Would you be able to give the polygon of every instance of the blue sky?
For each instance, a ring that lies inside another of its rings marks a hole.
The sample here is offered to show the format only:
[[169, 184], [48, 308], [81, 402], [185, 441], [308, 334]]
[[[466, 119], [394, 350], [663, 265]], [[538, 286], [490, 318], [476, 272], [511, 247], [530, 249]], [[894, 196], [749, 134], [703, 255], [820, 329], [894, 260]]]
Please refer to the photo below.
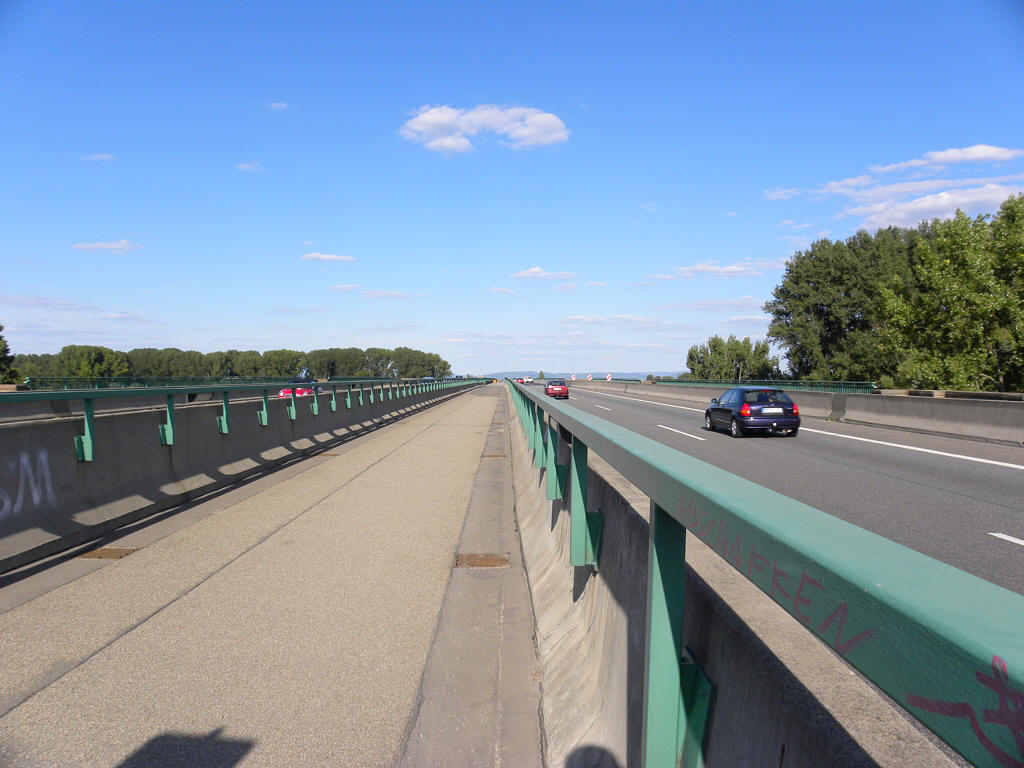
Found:
[[230, 349], [409, 346], [441, 354], [458, 374], [529, 368], [583, 372], [683, 370], [687, 349], [714, 334], [763, 337], [767, 323], [760, 307], [780, 280], [787, 257], [815, 239], [952, 214], [993, 212], [1007, 195], [1024, 191], [1024, 5], [1012, 0], [960, 2], [582, 4], [494, 3], [6, 2], [0, 10], [0, 319], [14, 353], [53, 353], [66, 344]]

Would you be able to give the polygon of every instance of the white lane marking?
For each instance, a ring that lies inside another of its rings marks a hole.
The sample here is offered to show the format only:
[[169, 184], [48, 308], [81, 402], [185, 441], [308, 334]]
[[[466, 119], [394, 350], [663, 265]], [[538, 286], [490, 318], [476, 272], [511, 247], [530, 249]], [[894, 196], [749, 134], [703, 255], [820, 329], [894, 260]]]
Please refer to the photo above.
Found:
[[1005, 534], [1000, 533], [996, 533], [990, 532], [989, 535], [1006, 540], [1013, 543], [1024, 546], [1024, 540], [1019, 539]]
[[595, 404], [595, 406], [594, 407], [602, 409], [607, 411], [611, 411], [612, 409], [599, 405]]
[[[603, 392], [598, 392], [594, 391], [589, 394], [599, 394], [605, 396], [629, 400], [634, 402], [638, 402], [658, 405], [666, 407], [676, 408], [704, 413], [706, 409], [700, 408], [701, 409], [677, 405], [668, 404], [654, 401], [650, 401], [637, 398], [615, 395]], [[578, 398], [570, 398], [574, 400]]]
[[951, 453], [930, 449], [883, 441], [850, 435], [846, 435], [813, 429], [803, 426], [799, 431], [813, 433], [881, 445], [968, 461], [1015, 469], [1024, 470], [1024, 465], [1010, 463]]
[[697, 440], [704, 441], [707, 439], [705, 438], [701, 437], [684, 432], [664, 425], [658, 424], [656, 426]]

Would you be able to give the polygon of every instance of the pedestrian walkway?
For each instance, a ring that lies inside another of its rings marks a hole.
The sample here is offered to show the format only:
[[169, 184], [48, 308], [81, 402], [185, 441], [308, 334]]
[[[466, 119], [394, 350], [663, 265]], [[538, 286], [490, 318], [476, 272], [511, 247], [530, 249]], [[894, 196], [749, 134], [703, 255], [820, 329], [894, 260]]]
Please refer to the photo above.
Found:
[[[0, 615], [0, 766], [56, 766], [393, 766], [430, 764], [421, 759], [441, 738], [455, 765], [512, 764], [492, 739], [489, 761], [477, 762], [476, 746], [459, 747], [458, 731], [471, 743], [485, 727], [536, 752], [521, 765], [539, 764], [536, 661], [532, 656], [532, 622], [512, 516], [512, 488], [501, 473], [508, 460], [504, 390], [494, 384], [459, 396], [182, 512], [189, 524], [158, 538], [142, 529], [111, 545], [140, 547], [127, 556], [60, 583], [59, 568], [85, 568], [80, 560], [53, 566], [52, 587]], [[510, 553], [511, 569], [450, 578], [461, 534], [468, 546]], [[471, 717], [493, 702], [487, 718]]]

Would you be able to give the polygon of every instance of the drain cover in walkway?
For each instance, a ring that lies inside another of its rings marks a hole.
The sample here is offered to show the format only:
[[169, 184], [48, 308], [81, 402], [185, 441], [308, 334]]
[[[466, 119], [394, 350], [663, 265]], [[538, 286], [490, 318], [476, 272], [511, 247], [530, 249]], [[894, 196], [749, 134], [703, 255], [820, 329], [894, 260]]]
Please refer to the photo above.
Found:
[[509, 567], [509, 561], [510, 557], [508, 553], [488, 554], [473, 554], [459, 553], [456, 558], [455, 568], [502, 568]]
[[120, 559], [137, 550], [135, 548], [121, 547], [102, 547], [79, 555], [78, 558], [85, 559]]

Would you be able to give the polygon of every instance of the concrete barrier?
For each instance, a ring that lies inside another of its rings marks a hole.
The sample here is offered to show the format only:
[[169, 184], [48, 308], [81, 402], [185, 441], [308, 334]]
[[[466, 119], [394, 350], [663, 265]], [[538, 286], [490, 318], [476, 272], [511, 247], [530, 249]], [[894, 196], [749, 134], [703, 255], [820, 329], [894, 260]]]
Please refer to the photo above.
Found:
[[[707, 767], [782, 766], [789, 768], [850, 768], [923, 766], [949, 768], [959, 764], [882, 694], [865, 682], [800, 624], [688, 533], [686, 596], [683, 642], [717, 688], [704, 754]], [[598, 568], [569, 566], [569, 511], [562, 500], [547, 501], [543, 472], [534, 468], [524, 437], [513, 414], [511, 427], [517, 515], [537, 622], [537, 643], [542, 667], [546, 762], [548, 766], [616, 768], [641, 765], [648, 541], [647, 498], [592, 452], [588, 468], [588, 511], [601, 511], [605, 520]]]
[[421, 408], [466, 390], [462, 388], [435, 390], [398, 399], [380, 398], [379, 386], [371, 404], [368, 391], [361, 406], [355, 393], [351, 410], [347, 408], [343, 390], [338, 391], [337, 412], [330, 411], [328, 394], [319, 395], [319, 415], [311, 413], [312, 397], [296, 398], [296, 420], [289, 419], [290, 398], [270, 401], [268, 426], [262, 426], [257, 418], [263, 399], [244, 398], [230, 401], [228, 434], [220, 434], [217, 422], [222, 403], [199, 403], [175, 408], [174, 445], [161, 445], [159, 427], [166, 420], [165, 410], [100, 411], [95, 413], [93, 462], [77, 461], [73, 438], [83, 432], [82, 418], [0, 423], [0, 573], [95, 538], [115, 528], [228, 485], [298, 457], [322, 449], [412, 409]]

